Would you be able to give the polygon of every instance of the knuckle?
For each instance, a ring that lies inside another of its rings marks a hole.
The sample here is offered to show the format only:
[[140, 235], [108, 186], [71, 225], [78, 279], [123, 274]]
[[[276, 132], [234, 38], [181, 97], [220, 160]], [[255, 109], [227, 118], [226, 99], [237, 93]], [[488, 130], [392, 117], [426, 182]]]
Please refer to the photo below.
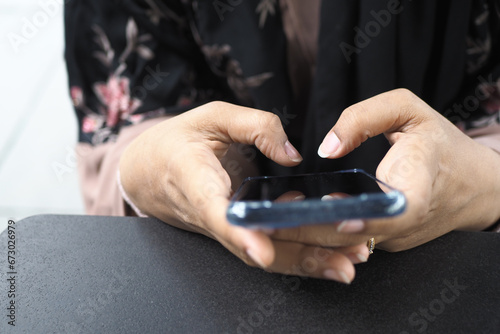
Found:
[[361, 102], [351, 106], [344, 110], [343, 115], [348, 126], [356, 127], [360, 127], [363, 126], [362, 121], [364, 115], [366, 115], [367, 111], [368, 111], [365, 105], [365, 103]]
[[396, 94], [402, 98], [408, 100], [414, 99], [416, 96], [415, 94], [408, 89], [406, 88], [397, 88], [399, 89], [395, 89], [394, 92]]
[[269, 113], [264, 111], [256, 110], [257, 111], [252, 111], [246, 116], [245, 120], [254, 127], [255, 131], [261, 132], [264, 128], [265, 129], [268, 122]]
[[367, 110], [364, 103], [360, 102], [350, 106], [344, 110], [343, 115], [346, 119], [346, 121], [351, 122], [357, 122], [361, 115], [364, 115], [367, 111]]
[[408, 110], [410, 110], [421, 101], [420, 98], [407, 88], [399, 88], [392, 92], [396, 95], [397, 98], [400, 102], [401, 106]]
[[286, 239], [291, 241], [296, 242], [303, 243], [305, 240], [305, 236], [304, 229], [301, 227], [294, 227], [296, 228], [291, 228], [287, 229], [286, 234]]
[[266, 112], [265, 113], [265, 117], [261, 118], [264, 123], [265, 124], [261, 124], [263, 129], [268, 128], [272, 130], [273, 131], [281, 131], [282, 129], [282, 124], [280, 119], [278, 115], [272, 113]]
[[290, 228], [280, 229], [275, 232], [273, 236], [273, 238], [280, 240], [286, 241], [290, 241], [302, 243], [305, 241], [305, 236], [304, 229], [301, 227], [293, 227], [295, 228]]
[[203, 117], [199, 125], [201, 127], [198, 129], [202, 131], [208, 127], [213, 126], [216, 128], [220, 125], [225, 124], [227, 119], [227, 115], [230, 110], [230, 104], [226, 102], [220, 101], [211, 101], [203, 106], [202, 113]]
[[255, 113], [256, 121], [256, 125], [253, 132], [251, 136], [252, 142], [267, 156], [271, 156], [277, 153], [278, 147], [276, 143], [282, 139], [281, 137], [285, 138], [285, 135], [280, 119], [277, 115], [267, 112], [263, 112], [261, 113]]
[[406, 88], [399, 88], [392, 92], [396, 95], [397, 102], [399, 100], [400, 110], [400, 115], [397, 117], [404, 119], [415, 119], [415, 106], [419, 105], [422, 101], [415, 94]]
[[360, 141], [356, 143], [352, 143], [351, 147], [352, 146], [359, 146], [360, 143], [374, 136], [373, 132], [370, 126], [368, 126], [366, 118], [368, 114], [368, 110], [366, 105], [364, 102], [360, 102], [349, 107], [343, 111], [342, 116], [342, 127], [340, 130], [336, 124], [337, 131], [342, 132], [343, 129], [356, 129], [361, 135]]
[[206, 103], [205, 106], [211, 109], [218, 110], [224, 109], [227, 108], [228, 104], [227, 102], [221, 101], [213, 101]]
[[293, 240], [297, 242], [304, 243], [307, 241], [307, 234], [304, 228], [302, 227], [298, 227], [293, 229]]

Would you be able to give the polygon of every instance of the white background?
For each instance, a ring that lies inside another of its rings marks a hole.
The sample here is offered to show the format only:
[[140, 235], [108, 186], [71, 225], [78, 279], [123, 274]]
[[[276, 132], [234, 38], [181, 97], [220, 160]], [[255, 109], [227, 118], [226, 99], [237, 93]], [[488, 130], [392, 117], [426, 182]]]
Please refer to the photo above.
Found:
[[[28, 216], [45, 213], [66, 214], [83, 214], [83, 209], [74, 162], [74, 146], [77, 140], [77, 131], [76, 120], [70, 101], [67, 86], [67, 78], [64, 61], [63, 0], [0, 0], [0, 163], [0, 232], [4, 229], [9, 218], [19, 220]], [[23, 39], [21, 44], [15, 46], [11, 40], [19, 36]], [[64, 166], [65, 173], [56, 173], [55, 166]], [[26, 33], [26, 26], [31, 23], [36, 29], [29, 31], [32, 35]], [[44, 3], [51, 3], [50, 7], [43, 7]]]

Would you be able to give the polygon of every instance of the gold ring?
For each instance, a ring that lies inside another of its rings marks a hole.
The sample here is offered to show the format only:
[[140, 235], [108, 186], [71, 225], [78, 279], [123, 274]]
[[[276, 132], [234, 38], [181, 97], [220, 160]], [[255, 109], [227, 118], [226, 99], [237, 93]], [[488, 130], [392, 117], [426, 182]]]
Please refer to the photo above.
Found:
[[370, 238], [367, 243], [367, 246], [369, 250], [369, 254], [373, 254], [373, 252], [375, 248], [375, 240], [374, 238]]

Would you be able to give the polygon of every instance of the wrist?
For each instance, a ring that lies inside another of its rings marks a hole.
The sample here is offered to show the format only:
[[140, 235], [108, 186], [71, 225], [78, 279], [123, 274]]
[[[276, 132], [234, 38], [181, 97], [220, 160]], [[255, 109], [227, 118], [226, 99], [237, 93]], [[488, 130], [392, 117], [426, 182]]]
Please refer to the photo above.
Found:
[[496, 163], [492, 167], [490, 172], [494, 177], [494, 196], [492, 200], [493, 205], [493, 209], [496, 209], [496, 213], [494, 216], [494, 222], [489, 227], [499, 226], [498, 225], [500, 222], [500, 153], [493, 150], [490, 151], [493, 153], [493, 159]]
[[476, 196], [471, 196], [474, 198], [471, 202], [470, 213], [465, 213], [468, 217], [463, 226], [459, 227], [460, 230], [476, 231], [487, 230], [491, 228], [500, 221], [500, 171], [500, 154], [494, 150], [477, 143], [476, 152], [480, 153], [479, 159], [472, 161], [473, 167], [472, 172], [468, 177], [478, 184], [476, 184]]
[[129, 206], [138, 217], [149, 217], [141, 211], [129, 197], [125, 190], [124, 189], [121, 180], [120, 170], [118, 170], [116, 175], [118, 187], [122, 198], [126, 204], [127, 205]]

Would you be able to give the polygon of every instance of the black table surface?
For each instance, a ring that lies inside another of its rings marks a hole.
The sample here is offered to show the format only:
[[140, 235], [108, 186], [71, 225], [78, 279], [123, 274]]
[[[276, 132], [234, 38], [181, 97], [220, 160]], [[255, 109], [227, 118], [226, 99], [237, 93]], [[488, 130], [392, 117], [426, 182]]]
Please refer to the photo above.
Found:
[[0, 298], [1, 302], [0, 333], [402, 333], [500, 333], [500, 234], [481, 232], [453, 232], [429, 243], [405, 252], [392, 253], [376, 250], [368, 262], [357, 266], [357, 277], [350, 286], [330, 281], [273, 274], [247, 266], [217, 243], [205, 237], [174, 228], [154, 219], [42, 215], [16, 222], [15, 328], [8, 324], [9, 289], [7, 255], [7, 231], [0, 236], [1, 264]]

